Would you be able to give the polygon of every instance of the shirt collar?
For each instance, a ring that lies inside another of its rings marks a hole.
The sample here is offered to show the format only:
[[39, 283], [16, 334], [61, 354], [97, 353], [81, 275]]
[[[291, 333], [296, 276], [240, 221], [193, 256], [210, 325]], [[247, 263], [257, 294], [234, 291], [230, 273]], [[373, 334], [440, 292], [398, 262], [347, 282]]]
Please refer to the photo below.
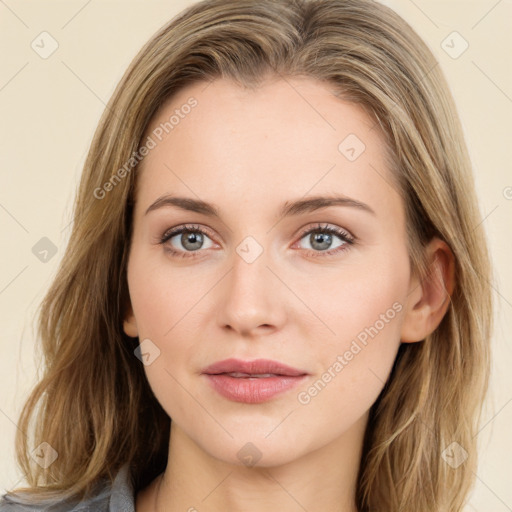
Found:
[[121, 467], [112, 484], [112, 489], [109, 507], [109, 512], [135, 512], [135, 501], [134, 490], [130, 471], [129, 464], [126, 464]]

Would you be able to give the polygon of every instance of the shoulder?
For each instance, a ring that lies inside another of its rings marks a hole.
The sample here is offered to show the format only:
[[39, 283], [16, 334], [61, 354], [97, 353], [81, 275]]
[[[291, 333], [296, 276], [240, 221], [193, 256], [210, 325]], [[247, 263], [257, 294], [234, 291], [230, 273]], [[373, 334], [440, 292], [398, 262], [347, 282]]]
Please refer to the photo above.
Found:
[[49, 499], [35, 503], [29, 501], [23, 498], [20, 494], [8, 493], [0, 496], [0, 512], [135, 512], [133, 486], [130, 477], [129, 467], [126, 465], [121, 468], [112, 484], [103, 485], [96, 494], [80, 501], [72, 501], [64, 499]]

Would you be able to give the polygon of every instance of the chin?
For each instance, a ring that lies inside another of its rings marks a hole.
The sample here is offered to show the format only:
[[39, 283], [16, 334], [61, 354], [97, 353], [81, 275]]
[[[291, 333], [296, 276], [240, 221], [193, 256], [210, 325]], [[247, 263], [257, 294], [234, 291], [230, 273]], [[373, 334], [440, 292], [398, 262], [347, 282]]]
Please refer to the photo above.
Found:
[[245, 466], [248, 468], [267, 468], [281, 466], [291, 462], [302, 455], [302, 451], [298, 445], [292, 442], [284, 443], [276, 436], [273, 440], [264, 438], [264, 436], [254, 436], [244, 435], [242, 439], [237, 438], [233, 439], [230, 438], [228, 442], [216, 444], [215, 446], [207, 445], [203, 447], [212, 457], [230, 465]]

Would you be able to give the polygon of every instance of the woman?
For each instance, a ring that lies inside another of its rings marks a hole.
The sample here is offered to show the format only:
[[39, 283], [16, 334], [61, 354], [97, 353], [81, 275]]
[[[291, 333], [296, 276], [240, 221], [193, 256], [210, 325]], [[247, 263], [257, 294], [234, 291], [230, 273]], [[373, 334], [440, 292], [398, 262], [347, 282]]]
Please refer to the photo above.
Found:
[[[5, 495], [0, 510], [215, 510], [461, 511], [472, 484], [477, 461], [475, 436], [488, 381], [491, 320], [490, 267], [466, 147], [451, 95], [434, 57], [415, 32], [391, 10], [370, 0], [212, 0], [195, 4], [165, 26], [140, 51], [116, 89], [97, 130], [86, 161], [75, 207], [73, 232], [56, 278], [41, 307], [40, 327], [47, 371], [22, 410], [17, 439], [17, 458], [30, 486]], [[34, 420], [34, 440], [24, 435]]]

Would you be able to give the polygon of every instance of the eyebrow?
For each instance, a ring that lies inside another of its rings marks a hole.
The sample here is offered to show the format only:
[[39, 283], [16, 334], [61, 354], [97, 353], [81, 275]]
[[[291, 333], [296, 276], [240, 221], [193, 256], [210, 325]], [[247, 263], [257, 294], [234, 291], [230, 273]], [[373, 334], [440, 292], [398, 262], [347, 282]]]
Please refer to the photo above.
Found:
[[[343, 195], [333, 195], [331, 196], [314, 196], [303, 199], [296, 200], [292, 202], [286, 201], [282, 206], [279, 213], [280, 217], [294, 216], [315, 211], [332, 206], [339, 206], [352, 207], [376, 215], [375, 211], [368, 205], [364, 203]], [[201, 200], [191, 198], [168, 195], [164, 195], [159, 198], [149, 206], [145, 213], [145, 215], [152, 211], [165, 207], [173, 206], [184, 210], [198, 213], [213, 217], [220, 218], [219, 208], [215, 205]]]

